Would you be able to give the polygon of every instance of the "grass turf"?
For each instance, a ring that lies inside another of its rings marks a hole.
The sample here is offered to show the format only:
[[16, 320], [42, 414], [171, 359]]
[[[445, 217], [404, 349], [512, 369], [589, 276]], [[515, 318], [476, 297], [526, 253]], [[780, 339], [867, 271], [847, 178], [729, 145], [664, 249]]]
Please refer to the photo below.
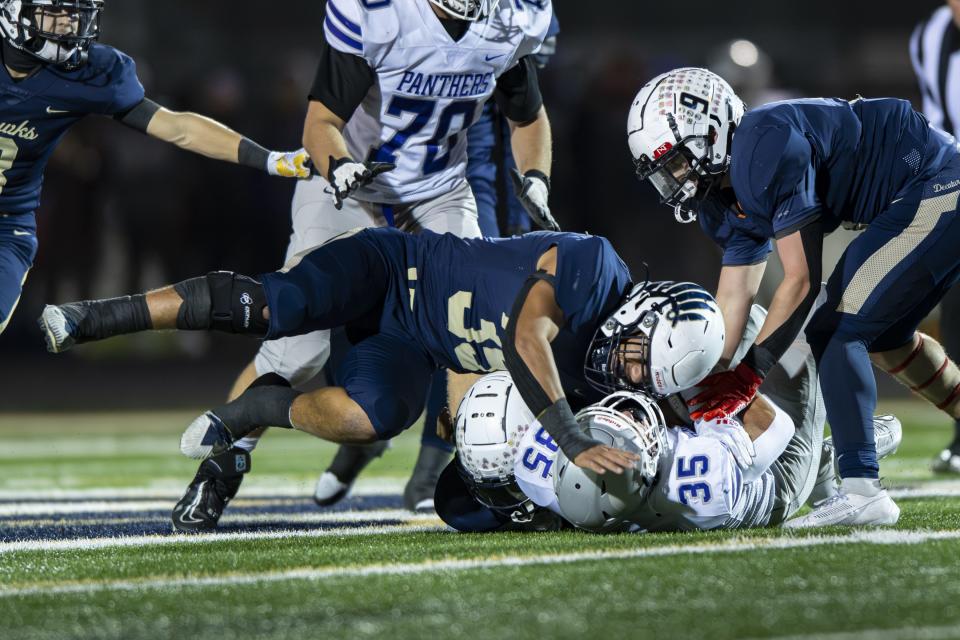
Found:
[[[642, 536], [593, 536], [571, 532], [529, 535], [460, 535], [435, 532], [226, 541], [127, 548], [27, 551], [0, 553], [0, 589], [40, 588], [39, 594], [0, 597], [0, 638], [178, 638], [209, 634], [254, 638], [390, 636], [395, 639], [428, 637], [540, 637], [575, 638], [627, 635], [631, 637], [764, 637], [849, 632], [871, 639], [878, 629], [893, 629], [887, 637], [960, 637], [960, 539], [907, 544], [866, 543], [583, 561], [566, 564], [431, 571], [408, 575], [355, 575], [256, 583], [46, 594], [41, 589], [68, 584], [98, 584], [102, 581], [218, 577], [290, 570], [565, 553], [769, 539], [789, 534], [778, 530]], [[190, 414], [104, 414], [85, 416], [0, 416], [0, 433], [6, 448], [0, 455], [0, 489], [115, 487], [183, 487], [196, 465], [175, 455], [177, 439]], [[902, 418], [906, 431], [900, 452], [882, 465], [890, 485], [930, 480], [929, 459], [950, 438], [949, 422], [916, 403], [886, 406]], [[334, 449], [297, 433], [277, 432], [257, 452], [248, 485], [285, 480], [309, 486]], [[901, 529], [960, 530], [960, 498], [902, 499]], [[401, 480], [411, 467], [418, 436], [412, 429], [366, 475]]]

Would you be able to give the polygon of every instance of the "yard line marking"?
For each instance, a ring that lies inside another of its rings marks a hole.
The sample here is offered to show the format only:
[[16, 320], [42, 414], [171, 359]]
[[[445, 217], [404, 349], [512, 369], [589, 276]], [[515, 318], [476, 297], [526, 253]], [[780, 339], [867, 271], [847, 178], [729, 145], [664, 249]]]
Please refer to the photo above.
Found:
[[672, 545], [648, 548], [523, 556], [430, 561], [415, 563], [378, 564], [348, 567], [304, 568], [280, 571], [187, 578], [159, 578], [140, 580], [91, 581], [70, 584], [42, 585], [14, 588], [0, 588], [0, 597], [9, 597], [114, 591], [134, 591], [215, 586], [227, 586], [296, 580], [318, 581], [330, 578], [388, 575], [409, 575], [438, 572], [538, 565], [565, 564], [584, 561], [617, 560], [676, 555], [788, 549], [835, 544], [873, 543], [878, 544], [920, 543], [935, 540], [960, 540], [960, 530], [934, 531], [912, 530], [886, 532], [871, 530], [859, 530], [847, 535], [744, 539], [734, 538], [723, 542], [688, 545]]
[[[233, 512], [227, 512], [220, 521], [220, 525], [254, 524], [268, 522], [297, 523], [331, 523], [365, 521], [375, 522], [384, 521], [432, 522], [438, 518], [433, 514], [420, 514], [403, 509], [377, 509], [372, 510], [317, 511], [309, 512], [260, 512], [248, 514]], [[160, 520], [167, 521], [170, 515], [165, 511], [161, 517], [155, 516], [71, 519], [68, 522], [70, 526], [89, 526], [143, 523]], [[13, 529], [25, 527], [50, 526], [62, 526], [66, 523], [61, 519], [37, 518], [9, 519], [0, 521], [0, 527]]]
[[311, 538], [338, 536], [346, 537], [401, 533], [430, 532], [444, 531], [446, 527], [435, 516], [426, 516], [437, 524], [409, 525], [365, 526], [324, 529], [309, 531], [291, 530], [258, 531], [252, 532], [157, 535], [51, 540], [25, 540], [6, 542], [0, 542], [0, 556], [10, 553], [24, 551], [78, 550], [106, 548], [157, 546], [176, 544], [206, 544], [227, 541], [276, 540], [298, 537]]
[[848, 632], [833, 632], [783, 636], [765, 636], [766, 640], [921, 640], [952, 640], [960, 636], [960, 625], [946, 626], [911, 627], [892, 629], [867, 629]]
[[[0, 489], [0, 500], [6, 501], [27, 500], [80, 500], [136, 498], [165, 499], [179, 500], [182, 496], [186, 485], [185, 481], [172, 482], [153, 487], [129, 487], [74, 489], [53, 488], [49, 489]], [[275, 482], [265, 481], [263, 476], [258, 476], [255, 481], [244, 485], [239, 499], [250, 497], [290, 497], [303, 498], [312, 496], [314, 480], [293, 481], [285, 480]], [[401, 495], [407, 479], [360, 479], [355, 483], [350, 495], [360, 497], [374, 495]]]

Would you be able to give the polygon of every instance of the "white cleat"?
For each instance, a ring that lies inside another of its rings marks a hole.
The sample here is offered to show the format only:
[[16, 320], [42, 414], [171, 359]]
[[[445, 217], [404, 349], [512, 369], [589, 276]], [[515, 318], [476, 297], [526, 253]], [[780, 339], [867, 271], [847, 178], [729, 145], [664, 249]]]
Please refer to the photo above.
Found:
[[67, 317], [59, 306], [53, 305], [46, 305], [38, 321], [40, 327], [43, 333], [47, 348], [50, 353], [61, 353], [71, 348], [76, 343], [70, 332], [75, 325], [73, 320]]
[[934, 473], [953, 474], [960, 474], [960, 455], [955, 454], [951, 449], [945, 449], [932, 461], [931, 468]]
[[838, 493], [819, 504], [807, 515], [787, 521], [782, 527], [787, 528], [812, 528], [830, 526], [887, 526], [896, 524], [899, 518], [900, 510], [877, 480], [858, 478], [843, 479]]
[[876, 415], [873, 420], [875, 445], [878, 459], [882, 459], [896, 452], [902, 440], [902, 426], [898, 418], [892, 415]]
[[344, 483], [339, 480], [335, 474], [329, 471], [322, 473], [315, 486], [314, 499], [318, 506], [330, 506], [348, 497], [352, 488], [352, 483]]
[[219, 454], [230, 449], [235, 439], [220, 418], [210, 411], [208, 411], [192, 421], [181, 437], [180, 449], [184, 456], [195, 459], [203, 460]]

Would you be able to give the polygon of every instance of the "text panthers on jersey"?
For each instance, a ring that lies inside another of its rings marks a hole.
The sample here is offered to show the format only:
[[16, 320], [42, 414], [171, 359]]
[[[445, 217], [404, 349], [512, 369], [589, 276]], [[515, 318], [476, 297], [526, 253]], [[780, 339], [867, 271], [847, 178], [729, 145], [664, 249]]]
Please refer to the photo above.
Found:
[[466, 177], [466, 130], [477, 119], [485, 102], [492, 96], [498, 77], [515, 65], [523, 57], [538, 51], [549, 29], [552, 12], [550, 1], [504, 0], [489, 18], [471, 24], [465, 36], [454, 42], [426, 2], [403, 2], [395, 0], [328, 0], [324, 28], [326, 40], [335, 50], [363, 57], [376, 73], [377, 80], [342, 131], [353, 158], [395, 163], [397, 167], [357, 192], [356, 197], [366, 201], [393, 204], [424, 200], [449, 191]]

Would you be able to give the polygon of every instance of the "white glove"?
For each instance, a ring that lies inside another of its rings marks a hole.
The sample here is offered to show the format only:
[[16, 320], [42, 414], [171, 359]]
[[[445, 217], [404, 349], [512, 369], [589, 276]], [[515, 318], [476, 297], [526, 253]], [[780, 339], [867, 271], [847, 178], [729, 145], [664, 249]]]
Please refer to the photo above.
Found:
[[548, 199], [550, 186], [548, 176], [537, 170], [530, 170], [521, 175], [517, 169], [512, 169], [511, 174], [518, 199], [534, 222], [541, 228], [552, 231], [560, 231], [560, 228], [549, 210]]
[[392, 163], [366, 161], [362, 163], [356, 162], [346, 157], [336, 160], [331, 156], [329, 160], [328, 178], [335, 206], [338, 210], [342, 208], [343, 201], [358, 189], [372, 182], [378, 175], [394, 169], [396, 165]]
[[311, 176], [312, 161], [304, 147], [295, 151], [285, 152], [273, 151], [269, 153], [266, 170], [271, 175], [291, 178], [306, 179]]

